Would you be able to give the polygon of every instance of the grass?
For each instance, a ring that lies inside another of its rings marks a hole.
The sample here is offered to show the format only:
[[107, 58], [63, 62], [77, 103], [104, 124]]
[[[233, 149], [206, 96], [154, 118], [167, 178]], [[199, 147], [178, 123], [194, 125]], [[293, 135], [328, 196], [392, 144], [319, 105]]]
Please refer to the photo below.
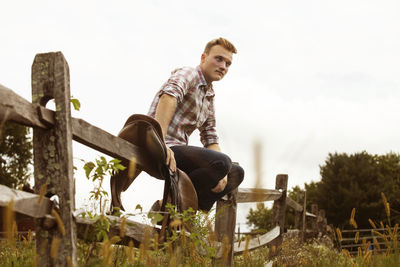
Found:
[[[77, 245], [78, 251], [78, 265], [87, 267], [94, 266], [180, 266], [225, 266], [227, 262], [227, 252], [231, 245], [226, 242], [222, 242], [222, 259], [214, 260], [217, 253], [216, 243], [217, 239], [213, 229], [214, 219], [204, 214], [187, 211], [183, 213], [176, 213], [174, 207], [169, 206], [169, 212], [171, 217], [170, 232], [166, 242], [158, 243], [158, 236], [151, 236], [149, 232], [144, 233], [144, 239], [139, 248], [135, 248], [131, 241], [127, 247], [117, 244], [124, 236], [126, 228], [121, 229], [119, 236], [108, 237], [109, 223], [104, 215], [94, 215], [98, 220], [89, 241], [79, 240]], [[296, 238], [285, 238], [279, 249], [279, 255], [272, 259], [274, 266], [372, 266], [400, 266], [400, 256], [398, 244], [398, 225], [396, 224], [393, 230], [390, 226], [390, 207], [383, 193], [382, 197], [388, 218], [388, 223], [385, 227], [381, 221], [379, 225], [387, 230], [382, 233], [375, 231], [386, 242], [384, 254], [369, 249], [369, 243], [364, 242], [356, 256], [351, 256], [347, 250], [340, 252], [335, 249], [332, 240], [326, 236], [303, 243]], [[3, 219], [3, 225], [6, 235], [4, 239], [0, 241], [0, 266], [38, 266], [35, 240], [30, 233], [26, 236], [18, 236], [12, 200], [4, 210]], [[262, 248], [252, 251], [245, 251], [242, 255], [234, 257], [234, 266], [264, 266], [269, 259], [269, 248]], [[49, 240], [47, 245], [51, 247], [50, 252], [51, 258], [57, 258], [59, 239]], [[62, 222], [55, 210], [52, 215], [56, 218], [58, 230], [61, 234], [65, 233]], [[350, 223], [357, 229], [357, 224], [355, 220], [355, 209], [353, 209], [350, 218]], [[186, 229], [189, 224], [192, 230], [190, 234]], [[341, 234], [339, 228], [336, 232], [340, 239]], [[354, 237], [358, 242], [359, 235]], [[375, 223], [370, 224], [376, 229]]]
[[[116, 245], [120, 237], [116, 237], [100, 242], [86, 242], [82, 240], [78, 240], [78, 266], [85, 266], [190, 266], [224, 266], [224, 262], [215, 262], [212, 258], [212, 253], [200, 254], [196, 247], [195, 242], [188, 239], [184, 240], [181, 236], [173, 241], [169, 240], [163, 244], [157, 244], [156, 240], [148, 236], [146, 241], [138, 248], [134, 248], [132, 243], [128, 246]], [[281, 247], [279, 256], [273, 258], [274, 266], [361, 266], [399, 266], [400, 260], [399, 250], [392, 250], [388, 253], [375, 254], [369, 251], [362, 251], [360, 255], [352, 256], [334, 249], [331, 239], [323, 237], [302, 244], [297, 238], [285, 238]], [[7, 239], [0, 241], [0, 266], [36, 266], [37, 256], [35, 250], [35, 240], [30, 237], [18, 237], [14, 235], [12, 240]], [[242, 255], [234, 257], [234, 266], [264, 266], [268, 260], [269, 252], [267, 247], [252, 251], [246, 251]]]

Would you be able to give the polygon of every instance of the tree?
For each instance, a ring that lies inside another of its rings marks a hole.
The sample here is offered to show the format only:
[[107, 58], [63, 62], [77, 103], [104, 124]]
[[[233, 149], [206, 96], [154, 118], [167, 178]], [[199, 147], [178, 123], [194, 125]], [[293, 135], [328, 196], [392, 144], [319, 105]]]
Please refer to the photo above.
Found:
[[29, 132], [29, 128], [15, 123], [10, 122], [0, 123], [0, 183], [9, 187], [14, 188], [21, 186], [26, 185], [31, 174], [29, 170], [29, 165], [32, 164], [32, 141]]
[[273, 228], [273, 213], [271, 208], [265, 207], [264, 202], [259, 202], [261, 203], [257, 203], [257, 209], [255, 210], [254, 211], [251, 207], [249, 213], [246, 217], [247, 221], [246, 224], [254, 230], [256, 230], [264, 233], [268, 231]]
[[[273, 223], [273, 212], [272, 208], [269, 208], [264, 205], [264, 203], [257, 203], [256, 209], [254, 211], [251, 207], [249, 213], [246, 217], [247, 220], [246, 224], [251, 228], [258, 231], [262, 232], [266, 232], [270, 230], [275, 226]], [[295, 222], [295, 212], [293, 208], [286, 206], [285, 217], [285, 228], [294, 228]], [[297, 192], [301, 191], [300, 186], [296, 186], [288, 191], [288, 196], [294, 200], [296, 200], [297, 196]]]
[[[399, 186], [400, 180], [400, 156], [393, 153], [389, 153], [385, 155], [370, 155], [364, 151], [362, 152], [349, 155], [345, 153], [339, 154], [337, 153], [329, 155], [324, 165], [320, 166], [321, 182], [306, 184], [307, 196], [307, 202], [312, 199], [320, 208], [325, 209], [328, 222], [338, 226], [348, 226], [351, 210], [356, 207], [356, 221], [359, 227], [370, 227], [368, 220], [382, 221], [386, 221], [386, 215], [381, 196], [381, 191], [385, 194], [390, 204], [393, 211], [400, 211], [400, 204], [399, 200], [400, 194]], [[395, 213], [392, 218], [392, 222], [399, 219], [399, 215]]]

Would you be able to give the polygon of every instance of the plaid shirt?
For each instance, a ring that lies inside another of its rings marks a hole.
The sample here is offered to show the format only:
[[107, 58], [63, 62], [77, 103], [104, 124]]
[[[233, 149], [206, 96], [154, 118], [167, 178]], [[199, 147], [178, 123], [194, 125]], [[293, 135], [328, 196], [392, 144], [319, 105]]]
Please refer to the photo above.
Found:
[[218, 139], [216, 131], [216, 124], [214, 106], [214, 93], [213, 88], [208, 86], [199, 66], [195, 68], [189, 67], [179, 68], [173, 71], [170, 77], [162, 86], [156, 95], [151, 105], [148, 115], [154, 118], [159, 100], [162, 94], [167, 94], [177, 98], [177, 107], [169, 125], [165, 139], [167, 146], [182, 145], [188, 145], [188, 141], [189, 137], [195, 129], [199, 129], [201, 142], [206, 147], [212, 144], [218, 143]]

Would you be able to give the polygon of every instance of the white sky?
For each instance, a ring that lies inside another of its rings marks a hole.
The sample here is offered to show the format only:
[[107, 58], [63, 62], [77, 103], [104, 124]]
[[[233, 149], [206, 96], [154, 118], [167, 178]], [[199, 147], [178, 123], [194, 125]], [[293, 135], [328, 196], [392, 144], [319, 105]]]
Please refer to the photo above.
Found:
[[[36, 53], [62, 51], [70, 66], [72, 95], [82, 102], [81, 112], [73, 112], [73, 116], [81, 118], [116, 135], [129, 115], [136, 113], [146, 113], [153, 97], [172, 69], [181, 66], [196, 66], [206, 42], [217, 37], [226, 37], [234, 43], [238, 50], [229, 73], [221, 82], [215, 82], [217, 123], [222, 149], [245, 168], [246, 174], [242, 187], [253, 187], [255, 183], [253, 165], [252, 144], [256, 138], [263, 142], [263, 188], [274, 188], [276, 173], [289, 174], [289, 187], [320, 180], [319, 165], [324, 164], [329, 152], [352, 153], [364, 150], [370, 153], [400, 152], [399, 102], [400, 98], [400, 2], [395, 0], [277, 1], [103, 1], [53, 1], [2, 1], [0, 5], [0, 82], [27, 99], [31, 100], [30, 69]], [[147, 210], [156, 198], [162, 197], [162, 183], [142, 174], [122, 197], [131, 212], [139, 202]], [[87, 200], [91, 186], [81, 171], [77, 175], [77, 207], [82, 206]], [[77, 159], [92, 160], [101, 154], [74, 143], [74, 154]], [[240, 204], [238, 221], [243, 226], [249, 205]], [[195, 134], [190, 144], [200, 144]], [[75, 166], [81, 167], [82, 163], [76, 159]]]

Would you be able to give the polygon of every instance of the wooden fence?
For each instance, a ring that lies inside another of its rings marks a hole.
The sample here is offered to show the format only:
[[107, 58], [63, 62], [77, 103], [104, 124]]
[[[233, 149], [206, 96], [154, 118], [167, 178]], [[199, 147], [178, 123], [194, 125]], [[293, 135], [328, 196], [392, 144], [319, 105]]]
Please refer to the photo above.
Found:
[[341, 233], [341, 237], [337, 237], [339, 244], [339, 248], [342, 250], [346, 250], [352, 255], [364, 255], [360, 252], [365, 252], [365, 250], [370, 250], [376, 253], [387, 252], [393, 252], [389, 250], [399, 247], [398, 246], [399, 240], [392, 240], [400, 237], [397, 236], [397, 229], [393, 228], [390, 228], [391, 233], [396, 233], [393, 235], [391, 235], [387, 228], [379, 228], [373, 229], [364, 229], [342, 230]]
[[[36, 250], [43, 252], [38, 254], [38, 266], [64, 266], [70, 263], [77, 267], [77, 238], [85, 238], [81, 233], [91, 228], [95, 221], [78, 216], [75, 209], [75, 196], [73, 174], [72, 139], [112, 157], [129, 160], [135, 156], [137, 165], [141, 165], [146, 160], [144, 152], [138, 147], [80, 119], [71, 118], [70, 103], [69, 66], [61, 52], [36, 55], [32, 68], [32, 103], [24, 99], [6, 87], [0, 85], [0, 121], [13, 121], [33, 128], [33, 134], [35, 194], [0, 186], [0, 207], [5, 207], [13, 200], [13, 211], [35, 219], [36, 245]], [[217, 214], [215, 228], [220, 242], [223, 236], [227, 236], [231, 246], [228, 261], [229, 266], [233, 263], [233, 254], [242, 253], [245, 249], [252, 250], [266, 245], [278, 247], [281, 243], [284, 230], [286, 204], [296, 210], [296, 224], [301, 230], [303, 238], [306, 232], [306, 217], [312, 218], [311, 225], [316, 225], [315, 229], [323, 228], [324, 219], [319, 214], [306, 212], [305, 205], [306, 201], [305, 194], [301, 204], [287, 197], [288, 175], [281, 174], [276, 176], [276, 185], [274, 190], [249, 188], [240, 188], [217, 202]], [[237, 203], [254, 202], [263, 202], [274, 201], [273, 210], [275, 227], [269, 232], [253, 240], [245, 248], [245, 242], [234, 242], [234, 233], [236, 222]], [[126, 227], [125, 235], [120, 244], [127, 244], [132, 240], [137, 247], [143, 239], [145, 231], [149, 226], [134, 221], [134, 226]], [[55, 213], [53, 201], [39, 194], [41, 188], [47, 187], [47, 191], [59, 196], [59, 207]], [[109, 235], [120, 235], [121, 218], [110, 216], [106, 217], [113, 222]], [[50, 250], [51, 244], [55, 239], [59, 244], [57, 259], [50, 258]], [[55, 112], [45, 108], [47, 102], [52, 99], [55, 101]], [[156, 228], [151, 228], [152, 234], [160, 230]], [[58, 227], [61, 220], [63, 227], [62, 232]]]

